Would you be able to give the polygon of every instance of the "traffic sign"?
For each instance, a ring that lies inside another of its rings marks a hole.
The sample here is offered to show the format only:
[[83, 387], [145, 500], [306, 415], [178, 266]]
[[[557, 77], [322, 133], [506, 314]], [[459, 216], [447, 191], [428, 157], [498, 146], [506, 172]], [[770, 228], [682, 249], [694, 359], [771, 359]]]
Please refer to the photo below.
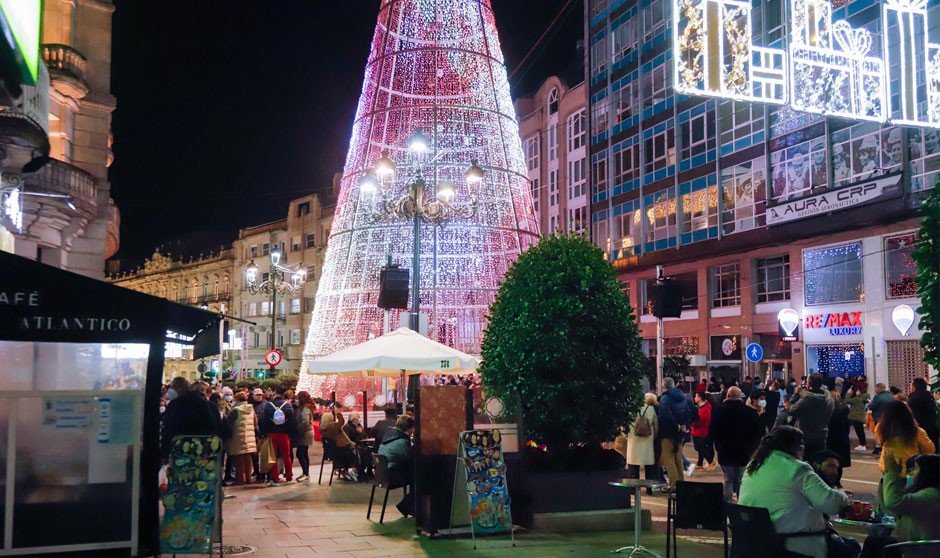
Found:
[[761, 346], [757, 343], [750, 343], [746, 348], [746, 357], [749, 361], [754, 362], [758, 362], [762, 359], [763, 355], [763, 350]]
[[270, 366], [275, 367], [279, 365], [282, 361], [282, 356], [279, 350], [273, 349], [267, 352], [265, 356], [265, 362]]

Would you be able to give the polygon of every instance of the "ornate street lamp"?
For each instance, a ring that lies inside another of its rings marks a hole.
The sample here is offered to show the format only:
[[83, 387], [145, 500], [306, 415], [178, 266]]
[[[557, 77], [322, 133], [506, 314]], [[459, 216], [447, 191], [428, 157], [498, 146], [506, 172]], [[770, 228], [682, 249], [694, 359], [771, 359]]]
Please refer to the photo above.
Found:
[[[257, 283], [258, 275], [258, 267], [253, 259], [246, 268], [247, 290], [253, 294], [271, 294], [271, 321], [272, 327], [270, 349], [274, 350], [276, 346], [276, 330], [277, 296], [293, 294], [302, 288], [306, 281], [306, 269], [302, 263], [290, 266], [280, 264], [282, 254], [279, 249], [275, 248], [270, 252], [271, 266], [268, 278], [260, 283]], [[275, 374], [275, 367], [270, 365], [270, 374], [272, 378]]]
[[[408, 149], [411, 154], [413, 173], [406, 187], [406, 193], [398, 198], [388, 197], [384, 182], [393, 180], [398, 166], [390, 159], [388, 150], [384, 150], [372, 167], [364, 172], [359, 182], [360, 196], [379, 197], [368, 210], [373, 220], [389, 220], [412, 221], [414, 230], [412, 282], [412, 306], [410, 325], [412, 330], [419, 332], [420, 298], [420, 236], [422, 222], [435, 226], [444, 224], [451, 219], [468, 219], [476, 215], [479, 187], [484, 178], [484, 170], [473, 159], [464, 174], [464, 179], [467, 185], [468, 200], [461, 204], [454, 203], [458, 186], [451, 180], [442, 180], [432, 185], [425, 179], [423, 162], [426, 154], [432, 151], [431, 142], [419, 127], [408, 139]], [[426, 164], [433, 166], [443, 153], [439, 153]]]

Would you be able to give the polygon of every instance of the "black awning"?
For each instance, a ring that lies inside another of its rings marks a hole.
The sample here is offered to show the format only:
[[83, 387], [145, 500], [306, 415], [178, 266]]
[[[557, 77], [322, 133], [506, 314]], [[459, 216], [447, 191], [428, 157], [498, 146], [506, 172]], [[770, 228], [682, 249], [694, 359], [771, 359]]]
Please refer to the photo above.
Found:
[[0, 340], [118, 343], [123, 342], [150, 342], [157, 338], [180, 343], [180, 339], [166, 339], [168, 330], [192, 340], [184, 343], [196, 346], [194, 359], [219, 353], [218, 332], [218, 314], [140, 293], [0, 251]]

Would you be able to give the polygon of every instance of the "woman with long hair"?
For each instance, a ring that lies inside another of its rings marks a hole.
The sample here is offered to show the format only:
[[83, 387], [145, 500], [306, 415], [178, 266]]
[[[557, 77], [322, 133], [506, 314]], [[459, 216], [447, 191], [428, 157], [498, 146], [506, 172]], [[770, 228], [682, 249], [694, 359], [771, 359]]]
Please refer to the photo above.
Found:
[[310, 465], [309, 452], [309, 446], [313, 444], [313, 436], [312, 419], [315, 412], [315, 408], [314, 403], [309, 393], [305, 391], [300, 391], [296, 396], [297, 400], [297, 404], [294, 415], [297, 422], [297, 444], [296, 451], [297, 459], [301, 465], [302, 473], [297, 479], [298, 482], [304, 482], [309, 481], [309, 469]]
[[874, 431], [878, 445], [883, 449], [879, 460], [879, 468], [883, 474], [886, 470], [886, 450], [890, 450], [890, 453], [900, 467], [902, 477], [907, 474], [906, 464], [909, 459], [917, 455], [934, 453], [936, 449], [924, 429], [920, 428], [906, 402], [894, 400], [886, 404]]
[[[777, 533], [781, 535], [797, 533], [819, 533], [814, 536], [788, 537], [784, 547], [789, 551], [816, 558], [826, 558], [829, 535], [824, 514], [836, 514], [848, 505], [848, 497], [844, 491], [830, 488], [803, 459], [804, 443], [802, 430], [782, 425], [763, 437], [759, 446], [746, 468], [740, 491], [739, 504], [767, 509]], [[845, 545], [844, 541], [839, 539], [832, 542]]]

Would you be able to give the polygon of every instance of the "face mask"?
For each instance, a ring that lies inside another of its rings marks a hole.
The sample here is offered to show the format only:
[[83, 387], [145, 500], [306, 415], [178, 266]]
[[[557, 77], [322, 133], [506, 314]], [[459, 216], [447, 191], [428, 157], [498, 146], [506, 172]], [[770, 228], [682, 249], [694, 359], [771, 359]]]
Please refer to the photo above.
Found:
[[179, 396], [178, 395], [175, 389], [171, 388], [169, 388], [166, 393], [166, 398], [171, 401], [177, 398]]
[[906, 476], [906, 487], [908, 487], [912, 486], [913, 482], [913, 476], [909, 474], [909, 475]]
[[165, 406], [161, 405], [160, 407], [160, 411], [159, 411], [162, 415], [165, 411]]
[[758, 402], [758, 406], [761, 408], [765, 408], [767, 403], [766, 400], [759, 400]]
[[229, 395], [225, 395], [224, 398], [226, 402], [232, 402], [233, 400], [233, 396]]

